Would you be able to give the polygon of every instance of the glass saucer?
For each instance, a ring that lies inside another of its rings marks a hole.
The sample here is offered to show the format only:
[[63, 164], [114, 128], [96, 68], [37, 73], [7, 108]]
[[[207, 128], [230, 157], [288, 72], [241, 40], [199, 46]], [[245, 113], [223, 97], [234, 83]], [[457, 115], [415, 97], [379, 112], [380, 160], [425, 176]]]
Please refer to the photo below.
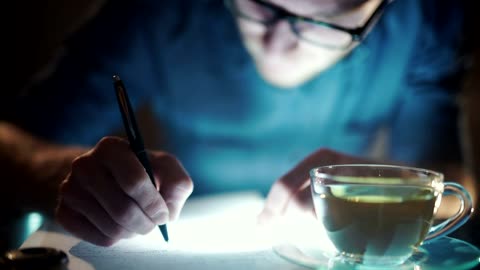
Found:
[[[438, 270], [442, 269], [462, 270], [473, 269], [480, 264], [480, 250], [474, 246], [458, 239], [447, 237], [443, 237], [422, 245], [420, 249], [409, 259], [404, 264], [389, 268], [383, 267], [381, 269], [418, 270]], [[274, 245], [273, 249], [275, 253], [286, 260], [298, 265], [313, 269], [321, 270], [325, 269], [332, 270], [355, 270], [379, 269], [378, 267], [370, 267], [362, 265], [357, 265], [347, 264], [337, 258], [334, 252], [305, 244], [299, 245], [292, 242], [287, 242]]]

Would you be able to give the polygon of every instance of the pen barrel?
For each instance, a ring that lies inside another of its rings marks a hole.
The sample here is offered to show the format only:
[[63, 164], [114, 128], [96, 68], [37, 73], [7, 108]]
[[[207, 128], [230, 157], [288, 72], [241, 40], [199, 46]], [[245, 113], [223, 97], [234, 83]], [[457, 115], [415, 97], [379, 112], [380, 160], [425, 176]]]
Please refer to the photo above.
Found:
[[143, 150], [135, 153], [138, 159], [145, 169], [146, 172], [155, 188], [157, 188], [157, 187], [153, 173], [153, 171], [150, 165], [150, 163], [147, 152], [144, 150]]
[[[155, 188], [158, 192], [158, 188], [155, 181], [152, 170], [147, 153], [144, 149], [143, 140], [141, 136], [136, 122], [134, 113], [127, 94], [125, 87], [123, 83], [118, 75], [113, 75], [114, 84], [114, 88], [116, 92], [119, 107], [122, 117], [125, 129], [130, 145], [131, 150], [133, 151], [144, 168], [152, 183]], [[168, 242], [168, 234], [167, 229], [165, 224], [159, 226], [161, 232], [164, 238], [164, 240]]]

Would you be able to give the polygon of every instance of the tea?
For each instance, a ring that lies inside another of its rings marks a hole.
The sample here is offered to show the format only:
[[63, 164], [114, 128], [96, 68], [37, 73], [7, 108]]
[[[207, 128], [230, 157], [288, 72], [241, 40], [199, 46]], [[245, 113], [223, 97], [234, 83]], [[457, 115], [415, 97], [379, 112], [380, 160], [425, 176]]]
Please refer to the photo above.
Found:
[[415, 248], [419, 246], [427, 234], [432, 224], [437, 195], [432, 188], [419, 186], [385, 185], [339, 184], [316, 186], [313, 196], [318, 219], [322, 222], [333, 244], [346, 256], [364, 258], [373, 257], [394, 258], [408, 257]]

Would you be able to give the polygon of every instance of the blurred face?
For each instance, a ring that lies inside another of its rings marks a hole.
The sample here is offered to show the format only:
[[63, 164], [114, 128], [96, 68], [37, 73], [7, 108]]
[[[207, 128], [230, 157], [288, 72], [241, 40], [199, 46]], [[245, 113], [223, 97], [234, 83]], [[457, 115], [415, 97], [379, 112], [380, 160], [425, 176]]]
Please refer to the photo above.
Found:
[[291, 20], [279, 16], [278, 9], [282, 15], [299, 16], [340, 26], [351, 29], [363, 26], [382, 1], [380, 0], [243, 0], [232, 1], [237, 11], [237, 21], [245, 46], [253, 58], [259, 73], [269, 82], [280, 87], [292, 87], [303, 83], [330, 67], [350, 52], [359, 43], [352, 40], [351, 34], [321, 26], [313, 22], [306, 22], [302, 20]]

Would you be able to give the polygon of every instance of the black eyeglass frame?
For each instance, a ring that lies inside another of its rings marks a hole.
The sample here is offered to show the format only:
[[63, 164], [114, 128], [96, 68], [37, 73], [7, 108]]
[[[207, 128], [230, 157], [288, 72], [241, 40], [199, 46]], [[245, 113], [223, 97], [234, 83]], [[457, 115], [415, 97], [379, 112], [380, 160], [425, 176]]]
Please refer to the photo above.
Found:
[[[370, 16], [363, 26], [354, 28], [349, 28], [336, 24], [297, 15], [290, 12], [282, 8], [261, 0], [248, 0], [272, 11], [274, 17], [268, 20], [258, 20], [248, 16], [235, 7], [234, 0], [224, 0], [225, 4], [236, 16], [268, 26], [272, 25], [280, 20], [286, 19], [289, 23], [293, 32], [300, 38], [318, 46], [334, 49], [346, 49], [354, 42], [359, 42], [363, 41], [385, 10], [388, 5], [395, 0], [384, 0], [381, 2]], [[351, 36], [351, 41], [346, 46], [330, 46], [316, 42], [302, 36], [300, 32], [295, 25], [295, 21], [302, 21], [347, 33]], [[244, 1], [246, 0], [239, 0]]]

